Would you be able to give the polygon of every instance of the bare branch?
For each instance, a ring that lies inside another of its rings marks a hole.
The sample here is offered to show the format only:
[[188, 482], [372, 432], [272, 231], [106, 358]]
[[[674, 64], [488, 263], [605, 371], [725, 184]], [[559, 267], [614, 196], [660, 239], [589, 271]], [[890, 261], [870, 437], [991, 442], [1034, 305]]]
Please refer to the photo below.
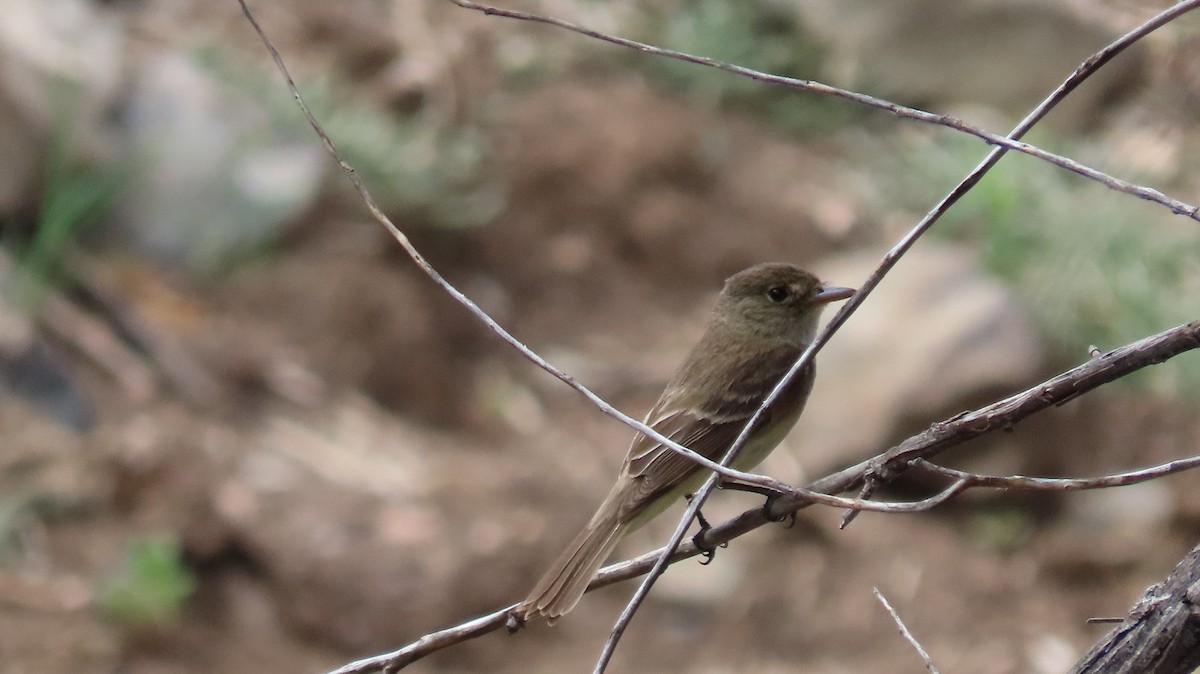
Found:
[[[756, 507], [710, 529], [700, 541], [707, 547], [726, 542], [814, 503], [805, 495], [814, 492], [826, 494], [843, 492], [853, 488], [872, 474], [896, 476], [921, 459], [929, 458], [977, 436], [1011, 427], [1026, 417], [1066, 401], [1137, 370], [1200, 347], [1200, 320], [1151, 336], [1107, 353], [1018, 394], [979, 409], [935, 424], [885, 453], [812, 483], [806, 490], [778, 498], [770, 514]], [[430, 633], [398, 650], [350, 663], [329, 674], [363, 674], [386, 668], [399, 669], [434, 652], [504, 627], [513, 605], [460, 625]], [[652, 568], [666, 548], [662, 548], [602, 569], [589, 586], [590, 591], [639, 576]], [[672, 563], [697, 555], [700, 551], [692, 541], [680, 546], [670, 557]], [[1136, 472], [1154, 471], [1185, 463], [1192, 468], [1200, 459], [1187, 459]], [[946, 490], [933, 497], [944, 500], [955, 495]]]
[[907, 627], [899, 615], [878, 588], [874, 586], [873, 593], [891, 617], [896, 624], [901, 634], [916, 651], [921, 658], [925, 665], [927, 670], [932, 674], [940, 674], [927, 652]]
[[[1110, 175], [1066, 157], [1046, 151], [1018, 140], [1020, 134], [1005, 137], [980, 129], [950, 115], [937, 114], [901, 105], [862, 93], [843, 89], [819, 82], [771, 74], [710, 58], [664, 48], [593, 30], [555, 17], [497, 7], [468, 0], [447, 0], [456, 5], [488, 15], [548, 25], [654, 56], [676, 60], [717, 69], [764, 83], [836, 97], [889, 113], [900, 118], [947, 127], [978, 138], [989, 144], [1029, 155], [1097, 182], [1107, 187], [1166, 207], [1176, 214], [1200, 221], [1200, 209], [1196, 206], [1168, 196], [1155, 189], [1135, 184]], [[1090, 75], [1130, 45], [1163, 25], [1200, 6], [1200, 0], [1185, 0], [1163, 11], [1088, 59], [1047, 100], [1056, 103]]]
[[1045, 491], [1067, 491], [1108, 488], [1129, 485], [1147, 481], [1200, 466], [1200, 456], [1196, 456], [1164, 463], [1153, 467], [1092, 478], [1053, 478], [1018, 476], [988, 476], [965, 472], [945, 467], [920, 459], [914, 462], [914, 466], [928, 469], [956, 480], [955, 484], [963, 483], [966, 488], [975, 487], [1022, 490]]

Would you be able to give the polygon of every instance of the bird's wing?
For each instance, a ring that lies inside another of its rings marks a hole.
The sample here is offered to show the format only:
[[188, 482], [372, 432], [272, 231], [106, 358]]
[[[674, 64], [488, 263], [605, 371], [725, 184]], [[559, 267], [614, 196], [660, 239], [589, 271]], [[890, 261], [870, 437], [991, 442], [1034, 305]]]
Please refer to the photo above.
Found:
[[[662, 402], [652, 411], [650, 425], [661, 434], [714, 461], [720, 460], [769, 392], [790, 368], [801, 352], [792, 348], [783, 348], [761, 354], [762, 361], [751, 366], [739, 368], [719, 395], [694, 408], [680, 410], [662, 409]], [[631, 447], [625, 468], [626, 475], [633, 479], [623, 508], [632, 513], [639, 511], [644, 504], [675, 487], [700, 467], [696, 462], [639, 433]], [[812, 386], [811, 363], [794, 378], [790, 386], [760, 418], [759, 427], [768, 423], [774, 413], [785, 413], [803, 402]]]

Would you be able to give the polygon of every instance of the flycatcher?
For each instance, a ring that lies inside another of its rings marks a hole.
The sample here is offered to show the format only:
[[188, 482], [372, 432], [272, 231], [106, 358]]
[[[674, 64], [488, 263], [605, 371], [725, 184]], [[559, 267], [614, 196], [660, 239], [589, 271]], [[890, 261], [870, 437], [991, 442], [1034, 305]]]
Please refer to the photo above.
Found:
[[[754, 266], [727, 279], [705, 332], [644, 420], [659, 433], [715, 461], [720, 461], [749, 419], [815, 337], [821, 311], [827, 303], [851, 297], [853, 289], [824, 285], [813, 275], [790, 264], [771, 263]], [[518, 622], [541, 616], [552, 624], [575, 606], [598, 569], [623, 536], [663, 512], [678, 497], [689, 494], [706, 479], [707, 469], [640, 433], [631, 444], [616, 483], [582, 532], [571, 542], [512, 615]], [[794, 425], [811, 390], [816, 372], [811, 361], [763, 414], [731, 466], [749, 471], [772, 451]]]

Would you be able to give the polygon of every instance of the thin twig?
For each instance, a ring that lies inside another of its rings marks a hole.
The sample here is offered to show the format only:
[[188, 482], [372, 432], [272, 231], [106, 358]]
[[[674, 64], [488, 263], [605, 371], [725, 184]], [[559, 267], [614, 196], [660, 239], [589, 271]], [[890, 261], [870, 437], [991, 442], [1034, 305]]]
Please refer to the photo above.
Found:
[[[1127, 345], [1095, 358], [1027, 390], [984, 407], [937, 423], [884, 453], [808, 485], [808, 490], [823, 493], [839, 493], [853, 488], [871, 474], [894, 476], [900, 474], [919, 459], [927, 459], [975, 437], [1013, 426], [1022, 419], [1138, 370], [1200, 347], [1200, 321], [1176, 327]], [[440, 650], [504, 627], [515, 604], [465, 623], [430, 633], [398, 650], [349, 663], [329, 674], [364, 674], [385, 668], [398, 669]], [[710, 529], [699, 541], [706, 547], [718, 545], [813, 504], [802, 493], [777, 498], [771, 513], [764, 513], [762, 507], [755, 507]], [[588, 587], [591, 591], [642, 575], [653, 567], [666, 548], [661, 548], [602, 569]], [[687, 542], [672, 555], [671, 562], [683, 560], [700, 553], [694, 542]], [[944, 491], [933, 498], [947, 498]], [[1166, 469], [1159, 466], [1147, 470]]]
[[[834, 316], [797, 360], [747, 422], [722, 459], [721, 465], [729, 465], [767, 409], [788, 385], [864, 301], [889, 271], [912, 246], [949, 208], [978, 183], [1008, 150], [1001, 145], [996, 147], [948, 194], [938, 203], [886, 254], [876, 269]], [[1200, 5], [1200, 0], [1181, 3], [1149, 20], [1087, 59], [1019, 123], [1008, 136], [1011, 140], [1019, 139], [1072, 91], [1101, 67], [1129, 46], [1179, 15]], [[593, 674], [602, 674], [627, 626], [657, 579], [665, 570], [672, 553], [680, 544], [697, 513], [720, 478], [713, 473], [693, 496], [656, 565], [643, 580], [616, 621], [593, 670]], [[864, 486], [861, 498], [869, 498], [873, 486], [868, 482]], [[843, 528], [858, 511], [852, 509], [843, 520]]]
[[[591, 38], [651, 55], [717, 69], [764, 83], [836, 97], [883, 111], [901, 118], [950, 128], [978, 138], [989, 144], [1026, 154], [1100, 183], [1111, 189], [1162, 205], [1176, 214], [1200, 221], [1200, 208], [1169, 196], [1156, 189], [1135, 184], [1110, 175], [1071, 159], [1020, 141], [1011, 134], [1006, 137], [980, 129], [950, 115], [937, 114], [905, 106], [862, 93], [839, 88], [820, 82], [771, 74], [719, 60], [660, 47], [590, 29], [555, 17], [497, 7], [468, 0], [447, 0], [453, 4], [488, 15], [548, 25]], [[1200, 0], [1186, 0], [1160, 13], [1085, 62], [1075, 74], [1083, 70], [1093, 71], [1145, 34], [1200, 6]], [[1074, 88], [1081, 78], [1069, 87]]]
[[888, 613], [896, 624], [901, 634], [916, 651], [923, 661], [930, 674], [940, 674], [928, 653], [919, 642], [907, 627], [899, 615], [879, 589], [878, 587], [873, 587], [873, 593]]
[[923, 459], [916, 460], [912, 466], [927, 469], [954, 479], [956, 484], [962, 481], [968, 488], [975, 487], [1037, 491], [1069, 491], [1099, 489], [1130, 485], [1154, 479], [1200, 466], [1200, 455], [1172, 461], [1147, 468], [1091, 478], [1054, 478], [1019, 476], [990, 476], [965, 472], [935, 464]]

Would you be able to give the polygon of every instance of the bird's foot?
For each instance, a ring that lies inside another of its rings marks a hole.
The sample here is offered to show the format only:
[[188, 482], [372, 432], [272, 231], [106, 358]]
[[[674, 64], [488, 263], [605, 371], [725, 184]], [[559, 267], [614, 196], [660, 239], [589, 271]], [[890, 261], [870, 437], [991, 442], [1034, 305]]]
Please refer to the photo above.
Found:
[[765, 501], [762, 507], [763, 517], [769, 521], [776, 522], [786, 522], [785, 528], [790, 529], [794, 527], [796, 522], [796, 512], [792, 511], [776, 516], [773, 515], [773, 507], [776, 500], [783, 495], [779, 493], [765, 494]]
[[518, 609], [508, 612], [505, 625], [506, 629], [509, 634], [514, 634], [524, 628], [526, 624], [526, 616], [520, 613]]
[[[704, 535], [713, 527], [698, 509], [696, 515], [696, 519], [701, 529], [692, 537], [692, 541], [700, 551], [703, 558], [700, 563], [703, 565], [709, 564], [715, 557], [717, 547], [729, 547], [727, 542], [722, 543], [717, 546], [713, 546], [703, 541]], [[689, 503], [692, 502], [693, 494], [686, 494], [685, 497]]]
[[719, 485], [724, 489], [735, 491], [740, 491], [758, 494], [764, 497], [765, 501], [762, 507], [762, 512], [765, 519], [774, 522], [787, 522], [786, 528], [792, 528], [796, 521], [796, 515], [794, 511], [781, 515], [772, 514], [775, 501], [786, 494], [782, 492], [757, 485], [734, 481], [724, 481]]
[[[702, 533], [712, 528], [711, 524], [709, 522], [703, 515], [701, 510], [697, 509], [695, 517], [700, 526], [700, 532]], [[685, 498], [689, 504], [693, 501], [694, 495], [689, 493], [684, 495]]]
[[717, 547], [724, 548], [728, 547], [728, 542], [723, 542], [715, 546], [711, 545], [704, 541], [704, 535], [711, 527], [703, 527], [692, 538], [692, 542], [701, 552], [703, 558], [700, 562], [701, 565], [708, 565], [715, 557]]

